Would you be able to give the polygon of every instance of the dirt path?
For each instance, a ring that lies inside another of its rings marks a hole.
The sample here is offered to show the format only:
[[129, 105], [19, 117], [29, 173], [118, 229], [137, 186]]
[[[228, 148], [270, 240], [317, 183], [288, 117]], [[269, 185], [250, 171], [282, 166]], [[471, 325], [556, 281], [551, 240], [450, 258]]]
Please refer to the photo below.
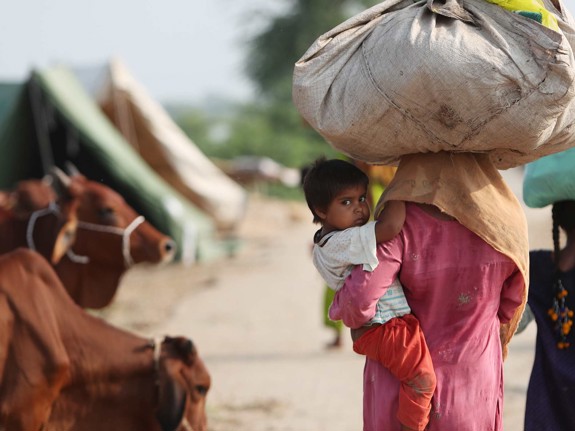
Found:
[[[340, 351], [326, 351], [323, 346], [332, 335], [321, 325], [322, 284], [311, 263], [308, 249], [314, 229], [305, 204], [288, 204], [252, 196], [246, 220], [240, 231], [244, 246], [236, 257], [217, 262], [192, 266], [136, 267], [126, 275], [114, 304], [102, 314], [109, 321], [147, 336], [168, 334], [189, 336], [197, 345], [213, 377], [213, 388], [208, 396], [209, 431], [356, 431], [361, 430], [362, 379], [363, 358], [353, 353], [349, 339]], [[504, 420], [506, 430], [521, 431], [526, 386], [530, 371], [535, 331], [533, 327], [513, 340], [505, 367], [506, 378]], [[528, 210], [533, 246], [545, 246], [547, 242], [547, 212]], [[516, 191], [519, 171], [505, 174]]]

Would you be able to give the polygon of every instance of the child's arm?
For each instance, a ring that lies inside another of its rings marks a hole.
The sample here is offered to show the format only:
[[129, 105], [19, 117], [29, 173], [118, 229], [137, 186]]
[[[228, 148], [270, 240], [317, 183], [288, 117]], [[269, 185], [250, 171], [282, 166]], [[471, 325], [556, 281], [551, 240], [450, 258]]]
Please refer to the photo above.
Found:
[[375, 226], [376, 242], [379, 243], [387, 241], [396, 236], [402, 229], [405, 219], [406, 214], [404, 201], [399, 201], [393, 200], [391, 201], [387, 201], [383, 209], [380, 213]]

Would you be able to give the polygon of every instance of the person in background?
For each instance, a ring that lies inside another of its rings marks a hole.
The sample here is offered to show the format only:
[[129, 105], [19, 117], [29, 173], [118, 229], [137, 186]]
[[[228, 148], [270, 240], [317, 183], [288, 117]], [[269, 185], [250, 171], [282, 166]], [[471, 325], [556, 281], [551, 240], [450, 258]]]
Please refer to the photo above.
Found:
[[[528, 256], [527, 224], [522, 207], [486, 154], [439, 152], [402, 156], [397, 172], [380, 202], [399, 200], [406, 202], [406, 218], [401, 232], [391, 240], [378, 245], [378, 266], [371, 273], [356, 267], [336, 293], [330, 312], [331, 319], [342, 319], [354, 337], [376, 312], [378, 300], [395, 278], [399, 277], [412, 313], [419, 321], [429, 348], [437, 380], [428, 431], [502, 431], [503, 363], [509, 341], [516, 328], [525, 305]], [[395, 413], [399, 404], [399, 380], [377, 361], [367, 357], [364, 369], [363, 431], [400, 431], [402, 426]]]
[[[575, 200], [555, 202], [552, 208], [554, 250], [538, 250], [530, 252], [530, 281], [527, 308], [517, 332], [521, 331], [534, 319], [537, 327], [535, 355], [527, 392], [524, 426], [524, 431], [556, 431], [575, 430], [575, 345], [570, 345], [573, 314], [575, 307], [575, 289]], [[560, 248], [560, 229], [565, 233], [566, 245]]]
[[[320, 223], [321, 227], [314, 236], [313, 263], [331, 289], [338, 291], [355, 265], [359, 265], [365, 271], [373, 271], [379, 264], [376, 253], [377, 244], [390, 240], [398, 234], [405, 218], [405, 204], [400, 201], [389, 201], [375, 222], [370, 220], [370, 208], [368, 202], [368, 176], [354, 164], [338, 159], [331, 160], [319, 159], [309, 170], [304, 181], [304, 193], [315, 223]], [[395, 278], [378, 302], [375, 314], [356, 334], [353, 347], [355, 351], [381, 363], [401, 381], [397, 416], [404, 430], [424, 430], [428, 422], [432, 396], [435, 389], [435, 376], [426, 342], [417, 320], [411, 313], [400, 283]]]
[[331, 304], [335, 295], [335, 291], [332, 290], [328, 285], [324, 283], [323, 302], [323, 322], [324, 326], [334, 331], [334, 335], [333, 339], [324, 346], [329, 350], [332, 349], [337, 349], [341, 348], [343, 344], [342, 335], [344, 328], [343, 322], [340, 320], [332, 320], [329, 318], [328, 311]]

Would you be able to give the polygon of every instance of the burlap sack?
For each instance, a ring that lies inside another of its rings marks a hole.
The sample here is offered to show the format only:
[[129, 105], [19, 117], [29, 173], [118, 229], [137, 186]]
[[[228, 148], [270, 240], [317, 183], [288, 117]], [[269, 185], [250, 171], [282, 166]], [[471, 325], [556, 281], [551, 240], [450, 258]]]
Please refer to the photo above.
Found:
[[295, 66], [293, 81], [293, 100], [301, 115], [337, 149], [353, 158], [371, 163], [394, 164], [404, 154], [445, 151], [487, 152], [498, 169], [509, 168], [570, 147], [575, 144], [573, 124], [575, 117], [575, 63], [571, 46], [575, 44], [573, 19], [565, 8], [559, 13], [548, 0], [544, 0], [547, 9], [557, 16], [561, 33], [549, 29], [534, 21], [482, 0], [413, 1], [409, 0], [386, 0], [343, 23], [317, 39]]

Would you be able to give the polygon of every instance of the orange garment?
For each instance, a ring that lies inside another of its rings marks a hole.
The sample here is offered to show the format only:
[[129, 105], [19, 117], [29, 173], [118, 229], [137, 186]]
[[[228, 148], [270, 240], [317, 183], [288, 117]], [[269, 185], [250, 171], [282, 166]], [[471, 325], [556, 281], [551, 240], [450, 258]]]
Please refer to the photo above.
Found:
[[410, 428], [422, 431], [428, 424], [432, 398], [436, 385], [436, 378], [429, 350], [418, 320], [411, 313], [398, 318], [394, 318], [382, 325], [378, 325], [369, 329], [354, 341], [353, 347], [354, 351], [382, 364], [401, 382], [399, 394], [399, 408], [396, 416], [402, 424]]

